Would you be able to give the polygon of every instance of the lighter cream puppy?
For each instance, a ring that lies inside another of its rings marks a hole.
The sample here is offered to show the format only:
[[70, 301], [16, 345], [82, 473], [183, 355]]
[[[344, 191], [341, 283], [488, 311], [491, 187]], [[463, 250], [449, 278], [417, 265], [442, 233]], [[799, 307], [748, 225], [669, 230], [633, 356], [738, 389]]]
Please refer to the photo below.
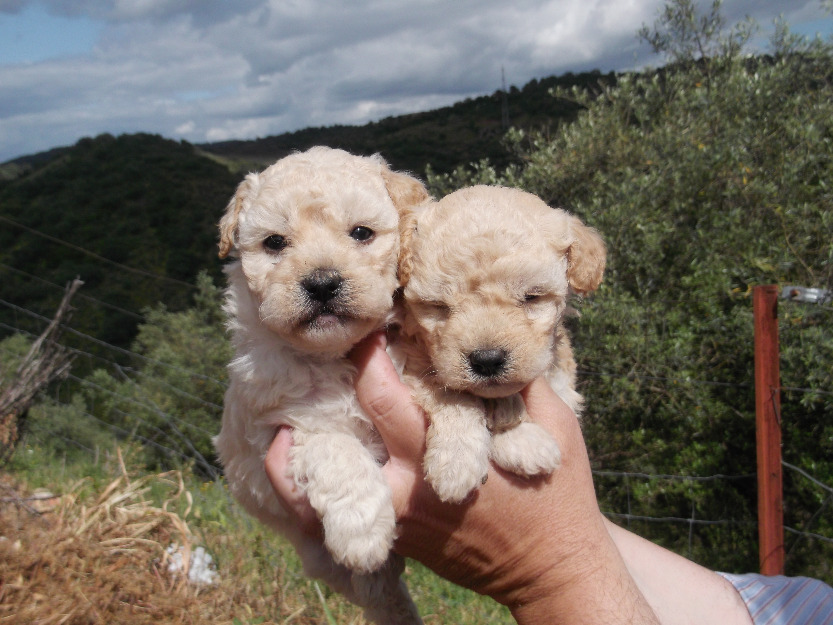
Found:
[[400, 260], [405, 306], [402, 347], [406, 354], [405, 377], [430, 419], [424, 465], [426, 477], [442, 500], [460, 502], [486, 478], [490, 459], [503, 468], [525, 477], [553, 472], [560, 464], [559, 446], [544, 429], [529, 421], [519, 392], [537, 377], [544, 376], [558, 395], [578, 414], [583, 400], [575, 389], [576, 368], [568, 335], [562, 323], [570, 295], [591, 292], [599, 287], [605, 266], [605, 246], [597, 233], [563, 210], [551, 208], [533, 194], [505, 187], [477, 186], [454, 192], [403, 222], [403, 252]]
[[[388, 455], [382, 441], [356, 400], [352, 383], [355, 369], [344, 356], [357, 342], [389, 321], [396, 289], [400, 217], [428, 197], [420, 181], [391, 171], [380, 157], [357, 157], [340, 150], [319, 147], [284, 158], [261, 173], [249, 174], [239, 186], [220, 223], [220, 255], [235, 258], [226, 268], [228, 283], [225, 306], [236, 356], [229, 366], [230, 384], [226, 394], [221, 432], [214, 440], [231, 492], [247, 511], [291, 539], [309, 575], [318, 577], [365, 608], [369, 619], [386, 624], [413, 624], [421, 622], [400, 576], [404, 561], [390, 551], [395, 537], [395, 519], [390, 490], [380, 470]], [[279, 426], [294, 428], [290, 467], [295, 483], [304, 490], [324, 527], [324, 542], [302, 534], [279, 503], [264, 470], [264, 458]]]

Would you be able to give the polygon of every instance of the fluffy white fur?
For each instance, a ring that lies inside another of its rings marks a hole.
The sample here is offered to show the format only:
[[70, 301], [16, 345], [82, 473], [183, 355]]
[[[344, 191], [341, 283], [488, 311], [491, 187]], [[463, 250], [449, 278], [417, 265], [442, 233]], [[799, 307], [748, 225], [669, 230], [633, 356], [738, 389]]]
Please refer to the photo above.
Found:
[[551, 208], [533, 194], [503, 187], [479, 186], [459, 190], [404, 220], [400, 273], [404, 286], [405, 316], [400, 346], [405, 353], [405, 379], [430, 418], [424, 466], [426, 477], [442, 500], [457, 502], [465, 498], [486, 479], [490, 459], [503, 468], [523, 476], [552, 473], [560, 464], [560, 447], [544, 429], [528, 420], [519, 391], [540, 375], [545, 377], [559, 396], [578, 414], [583, 400], [575, 389], [575, 365], [569, 339], [562, 323], [570, 294], [594, 291], [602, 280], [606, 256], [604, 244], [596, 232], [563, 210]]
[[[428, 197], [418, 180], [391, 171], [380, 157], [358, 157], [339, 150], [319, 147], [284, 158], [261, 173], [249, 174], [239, 186], [220, 223], [220, 255], [236, 258], [226, 268], [228, 279], [225, 308], [235, 350], [221, 429], [215, 443], [231, 492], [248, 512], [291, 539], [309, 575], [318, 577], [365, 609], [369, 619], [386, 624], [415, 624], [421, 621], [400, 577], [404, 561], [390, 551], [395, 537], [395, 518], [389, 489], [380, 469], [387, 456], [385, 447], [355, 398], [352, 381], [355, 372], [345, 355], [360, 339], [389, 322], [396, 288], [400, 216]], [[264, 458], [279, 425], [292, 426], [294, 442], [290, 459], [292, 477], [305, 492], [324, 525], [324, 544], [302, 533], [291, 521], [275, 495], [264, 471]]]

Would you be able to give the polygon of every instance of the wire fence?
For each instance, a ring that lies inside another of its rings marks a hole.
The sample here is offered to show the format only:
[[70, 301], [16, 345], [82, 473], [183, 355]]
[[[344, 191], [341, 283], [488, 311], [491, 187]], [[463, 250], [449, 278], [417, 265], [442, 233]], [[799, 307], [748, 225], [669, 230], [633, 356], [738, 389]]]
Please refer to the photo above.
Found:
[[[215, 458], [206, 452], [206, 443], [219, 427], [225, 378], [117, 346], [70, 327], [63, 328], [75, 340], [69, 349], [76, 358], [85, 360], [90, 370], [98, 369], [107, 372], [106, 384], [94, 376], [70, 375], [66, 383], [51, 390], [48, 398], [54, 406], [67, 411], [68, 421], [57, 420], [51, 426], [42, 421], [27, 430], [28, 442], [36, 446], [53, 447], [56, 440], [96, 461], [102, 456], [101, 433], [145, 447], [174, 464], [194, 466], [206, 480], [221, 479]], [[687, 475], [647, 471], [614, 470], [607, 468], [593, 470], [604, 514], [616, 522], [634, 528], [657, 526], [675, 528], [676, 547], [693, 557], [702, 544], [709, 542], [700, 535], [716, 531], [738, 532], [747, 537], [754, 534], [758, 525], [753, 511], [739, 507], [734, 514], [704, 512], [699, 506], [704, 488], [716, 488], [718, 493], [728, 489], [749, 494], [755, 487], [755, 468], [736, 474]], [[833, 486], [813, 475], [813, 461], [783, 462], [789, 488], [797, 487], [810, 494], [801, 501], [815, 501], [814, 508], [805, 511], [801, 525], [786, 525], [788, 559], [809, 545], [833, 545], [833, 533], [826, 533], [833, 524]], [[671, 391], [697, 385], [747, 393], [751, 392], [752, 384], [630, 372], [579, 371], [580, 378], [596, 377], [659, 384]], [[0, 298], [0, 306], [32, 322], [47, 324], [50, 318]], [[780, 390], [799, 396], [830, 397], [833, 389], [786, 386]], [[20, 324], [0, 322], [3, 333], [34, 337], [36, 333]], [[651, 510], [647, 514], [640, 503], [646, 491], [651, 493]], [[82, 393], [93, 404], [80, 407], [73, 399], [75, 394]], [[114, 305], [88, 297], [86, 304], [110, 309]], [[671, 492], [674, 502], [665, 514], [660, 501]], [[616, 489], [616, 497], [606, 500], [604, 491]], [[153, 370], [169, 372], [168, 376], [154, 375]], [[184, 405], [190, 406], [187, 414], [180, 409]], [[176, 397], [170, 408], [167, 398]], [[655, 531], [648, 529], [641, 533], [651, 535]], [[85, 436], [94, 430], [99, 436]], [[0, 342], [0, 348], [9, 351], [5, 344]]]

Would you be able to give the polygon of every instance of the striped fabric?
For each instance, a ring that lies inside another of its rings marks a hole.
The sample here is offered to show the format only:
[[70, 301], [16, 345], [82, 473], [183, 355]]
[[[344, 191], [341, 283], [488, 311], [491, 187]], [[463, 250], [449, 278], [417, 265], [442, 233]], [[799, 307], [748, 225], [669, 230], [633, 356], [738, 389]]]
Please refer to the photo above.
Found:
[[736, 588], [746, 605], [755, 625], [833, 625], [833, 588], [818, 580], [804, 577], [765, 576], [757, 574], [738, 575], [721, 573]]

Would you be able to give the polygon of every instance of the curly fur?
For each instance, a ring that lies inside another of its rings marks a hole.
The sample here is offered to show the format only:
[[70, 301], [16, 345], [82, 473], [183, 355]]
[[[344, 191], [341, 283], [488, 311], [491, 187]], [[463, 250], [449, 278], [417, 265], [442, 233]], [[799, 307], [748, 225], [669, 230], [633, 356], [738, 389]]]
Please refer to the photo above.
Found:
[[[239, 186], [220, 222], [220, 257], [230, 255], [235, 259], [225, 267], [228, 278], [225, 309], [236, 355], [229, 366], [230, 384], [226, 394], [221, 432], [214, 440], [231, 492], [249, 513], [291, 539], [309, 575], [318, 577], [365, 608], [367, 616], [378, 623], [412, 625], [421, 621], [400, 577], [404, 561], [390, 551], [396, 534], [391, 494], [379, 467], [387, 458], [386, 448], [356, 400], [352, 382], [356, 370], [345, 357], [349, 349], [370, 332], [383, 327], [392, 317], [393, 295], [398, 287], [399, 219], [428, 196], [420, 181], [390, 170], [380, 157], [358, 157], [339, 150], [319, 147], [286, 157], [260, 173], [249, 174]], [[274, 493], [264, 470], [264, 458], [279, 426], [293, 427], [290, 472], [323, 522], [324, 542], [306, 535], [294, 525]]]
[[575, 389], [575, 365], [570, 342], [562, 323], [570, 294], [594, 291], [601, 284], [607, 252], [599, 235], [566, 211], [551, 208], [533, 194], [502, 187], [478, 186], [459, 190], [403, 220], [400, 275], [404, 285], [405, 313], [401, 346], [405, 356], [405, 377], [430, 419], [424, 465], [427, 479], [443, 501], [461, 501], [486, 478], [490, 459], [505, 469], [524, 476], [552, 473], [560, 464], [559, 445], [541, 428], [528, 420], [519, 392], [538, 376], [544, 376], [563, 400], [579, 414], [583, 400]]

